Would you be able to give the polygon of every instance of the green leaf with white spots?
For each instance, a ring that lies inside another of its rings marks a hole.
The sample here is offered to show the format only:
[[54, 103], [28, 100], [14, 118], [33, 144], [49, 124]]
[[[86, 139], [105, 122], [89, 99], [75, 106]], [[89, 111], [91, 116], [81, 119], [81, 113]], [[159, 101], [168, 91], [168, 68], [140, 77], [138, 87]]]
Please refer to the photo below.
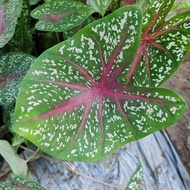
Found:
[[14, 34], [16, 23], [17, 25], [17, 20], [22, 8], [22, 0], [13, 0], [3, 1], [1, 0], [0, 7], [0, 48], [1, 48], [6, 44], [7, 44], [10, 39], [11, 39]]
[[73, 36], [85, 26], [89, 24], [95, 20], [92, 16], [89, 16], [82, 24], [69, 30], [63, 32], [63, 37], [65, 40], [72, 37]]
[[141, 39], [141, 43], [139, 46], [138, 51], [132, 65], [131, 70], [126, 77], [127, 79], [127, 84], [138, 86], [149, 86], [156, 87], [160, 85], [170, 77], [178, 68], [184, 59], [188, 52], [190, 48], [190, 10], [178, 15], [167, 21], [164, 20], [167, 14], [171, 8], [173, 1], [167, 0], [163, 1], [159, 0], [153, 2], [153, 5], [144, 13], [143, 20], [143, 31]]
[[105, 1], [99, 0], [87, 0], [86, 3], [93, 7], [95, 10], [103, 16], [104, 16], [105, 12], [107, 11], [108, 7], [111, 3], [113, 0], [103, 0]]
[[2, 190], [45, 190], [44, 188], [37, 183], [33, 181], [20, 177], [12, 173], [11, 172], [8, 176], [8, 178], [9, 180], [5, 182], [4, 181], [0, 181], [0, 187], [4, 189]]
[[124, 6], [113, 13], [86, 26], [71, 38], [47, 50], [39, 56], [23, 80], [17, 100], [15, 114], [15, 121], [13, 125], [13, 131], [24, 137], [32, 142], [38, 147], [49, 154], [64, 160], [81, 161], [96, 161], [104, 158], [112, 153], [128, 142], [142, 138], [151, 133], [169, 126], [175, 122], [183, 115], [186, 105], [183, 99], [173, 91], [167, 89], [151, 88], [142, 88], [124, 84], [118, 81], [120, 74], [126, 80], [125, 76], [130, 72], [130, 67], [133, 61], [140, 42], [141, 32], [142, 14], [140, 8], [136, 6]]
[[152, 2], [152, 3], [148, 8], [143, 14], [143, 29], [146, 30], [147, 30], [147, 28], [153, 32], [154, 32], [159, 25], [164, 21], [168, 13], [172, 7], [175, 1], [176, 0], [156, 0]]
[[20, 83], [23, 78], [29, 69], [31, 65], [35, 60], [35, 57], [32, 56], [27, 54], [15, 52], [11, 52], [3, 54], [0, 57], [0, 66], [1, 64], [0, 71], [0, 105], [6, 106], [10, 106], [14, 104], [20, 87]]
[[61, 0], [63, 1], [57, 0], [52, 0], [54, 1], [44, 3], [43, 5], [39, 6], [32, 11], [31, 14], [32, 17], [39, 20], [36, 24], [35, 27], [37, 30], [48, 31], [60, 32], [68, 30], [74, 27], [79, 25], [87, 18], [93, 13], [96, 11], [90, 6], [80, 2], [71, 0], [70, 1], [66, 0]]
[[141, 165], [139, 164], [136, 169], [131, 178], [126, 189], [124, 190], [143, 190], [144, 188], [144, 180], [143, 169]]

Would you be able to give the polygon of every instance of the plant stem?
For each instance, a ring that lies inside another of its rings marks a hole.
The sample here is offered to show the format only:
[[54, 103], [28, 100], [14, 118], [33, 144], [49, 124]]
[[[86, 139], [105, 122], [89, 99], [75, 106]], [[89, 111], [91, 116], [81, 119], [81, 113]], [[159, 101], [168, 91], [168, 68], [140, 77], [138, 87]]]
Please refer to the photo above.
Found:
[[67, 161], [60, 162], [57, 160], [51, 158], [45, 155], [38, 152], [39, 149], [36, 150], [38, 151], [34, 151], [22, 145], [19, 147], [21, 148], [28, 151], [32, 153], [35, 153], [29, 158], [31, 159], [34, 155], [38, 154], [43, 158], [49, 161], [59, 165], [75, 173], [76, 174], [80, 175], [84, 177], [92, 180], [98, 183], [108, 186], [113, 187], [119, 189], [123, 189], [122, 187], [118, 185], [114, 185], [103, 181], [99, 180], [88, 175], [84, 174], [77, 170], [75, 166], [71, 163]]
[[58, 32], [56, 32], [56, 35], [58, 43], [60, 43], [60, 40]]

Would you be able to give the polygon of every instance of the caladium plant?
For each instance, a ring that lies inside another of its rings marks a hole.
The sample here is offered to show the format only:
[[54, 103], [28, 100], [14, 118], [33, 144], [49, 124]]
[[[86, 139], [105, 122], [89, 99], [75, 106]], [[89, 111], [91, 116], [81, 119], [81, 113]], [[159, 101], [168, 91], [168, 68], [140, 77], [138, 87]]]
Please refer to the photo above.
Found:
[[190, 48], [190, 10], [176, 16], [167, 21], [166, 22], [166, 17], [168, 13], [175, 1], [176, 0], [167, 0], [163, 1], [161, 0], [157, 0], [144, 12], [143, 19], [143, 26], [141, 40], [136, 56], [130, 71], [127, 76], [127, 85], [130, 81], [133, 85], [140, 86], [158, 86], [168, 79], [176, 70], [180, 65], [185, 56], [188, 52]]
[[[176, 122], [183, 114], [186, 107], [186, 104], [182, 97], [169, 89], [157, 88], [152, 85], [148, 81], [146, 85], [135, 79], [146, 71], [150, 72], [149, 76], [157, 76], [157, 70], [151, 69], [147, 70], [147, 66], [143, 67], [141, 62], [136, 63], [137, 59], [141, 61], [140, 57], [145, 51], [140, 52], [139, 48], [143, 42], [141, 39], [142, 29], [142, 14], [139, 6], [124, 6], [111, 14], [86, 26], [71, 38], [47, 50], [40, 56], [37, 59], [22, 82], [16, 105], [15, 114], [15, 121], [13, 127], [13, 131], [24, 137], [32, 142], [44, 151], [53, 156], [64, 160], [81, 161], [96, 161], [102, 159], [115, 151], [126, 143], [142, 138], [156, 131], [164, 128]], [[158, 45], [158, 49], [168, 53], [168, 51]], [[176, 69], [176, 67], [171, 67], [170, 76]], [[143, 32], [145, 27], [145, 21], [143, 21]], [[168, 73], [162, 72], [163, 77]], [[155, 42], [152, 43], [155, 48]]]
[[[0, 188], [8, 190], [32, 190], [30, 189], [35, 190], [45, 190], [45, 188], [44, 188], [37, 183], [33, 181], [28, 180], [22, 177], [16, 175], [12, 173], [9, 173], [8, 178], [8, 180], [4, 181], [0, 181]], [[18, 166], [18, 163], [17, 164]]]
[[35, 60], [36, 59], [34, 56], [27, 54], [19, 52], [8, 52], [10, 53], [5, 53], [0, 56], [0, 66], [1, 64], [0, 71], [0, 105], [7, 106], [11, 106], [15, 104], [15, 100], [17, 96], [19, 90], [20, 84], [21, 81], [27, 72], [31, 65]]
[[3, 116], [4, 125], [11, 130], [12, 122], [13, 124], [15, 102], [19, 89], [21, 80], [22, 80], [33, 62], [35, 61], [35, 57], [31, 55], [19, 52], [10, 52], [0, 55], [0, 106], [2, 106]]
[[39, 30], [48, 31], [60, 32], [68, 30], [74, 27], [79, 25], [89, 16], [96, 11], [92, 7], [81, 2], [70, 0], [71, 1], [65, 0], [61, 0], [63, 1], [57, 0], [52, 0], [54, 1], [47, 2], [33, 10], [30, 15], [34, 18], [38, 19], [40, 20], [36, 23], [35, 28]]
[[144, 180], [143, 169], [141, 165], [139, 165], [141, 164], [137, 165], [137, 167], [128, 184], [125, 190], [143, 190], [145, 185], [144, 184]]
[[22, 0], [8, 0], [10, 1], [5, 0], [1, 0], [0, 5], [0, 48], [1, 48], [11, 39], [14, 34], [16, 23], [18, 17], [21, 11], [22, 7]]

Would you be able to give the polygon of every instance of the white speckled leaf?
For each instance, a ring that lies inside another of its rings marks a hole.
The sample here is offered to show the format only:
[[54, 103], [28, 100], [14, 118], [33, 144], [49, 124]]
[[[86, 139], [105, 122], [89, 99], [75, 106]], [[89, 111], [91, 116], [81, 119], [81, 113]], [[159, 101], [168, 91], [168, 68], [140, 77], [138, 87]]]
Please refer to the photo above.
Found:
[[144, 180], [143, 169], [141, 165], [139, 164], [136, 169], [131, 178], [126, 189], [124, 190], [144, 190], [145, 184], [144, 185]]
[[178, 68], [187, 54], [190, 48], [190, 11], [185, 12], [176, 16], [168, 21], [164, 21], [165, 18], [173, 3], [174, 2], [169, 0], [163, 1], [158, 0], [154, 1], [153, 5], [144, 14], [143, 35], [142, 33], [141, 43], [139, 47], [138, 52], [132, 66], [131, 70], [127, 76], [127, 84], [131, 84], [137, 86], [143, 86], [150, 87], [148, 86], [156, 87], [160, 85], [170, 77]]
[[165, 18], [170, 10], [175, 1], [176, 0], [156, 0], [152, 2], [152, 3], [148, 8], [143, 14], [143, 29], [146, 30], [148, 26], [151, 30], [151, 32], [155, 32], [154, 31], [159, 25], [161, 23], [165, 20]]
[[2, 190], [45, 190], [45, 188], [44, 188], [37, 183], [33, 181], [29, 180], [25, 178], [20, 177], [12, 173], [9, 173], [8, 178], [6, 181], [0, 181], [0, 187], [4, 189]]
[[139, 7], [135, 6], [127, 6], [120, 9], [104, 18], [94, 22], [85, 27], [73, 37], [53, 47], [42, 54], [33, 65], [22, 82], [16, 106], [15, 117], [15, 121], [13, 125], [13, 131], [31, 141], [44, 151], [53, 156], [64, 160], [83, 161], [94, 161], [102, 159], [116, 150], [126, 143], [143, 137], [151, 133], [171, 125], [181, 117], [185, 109], [185, 102], [179, 95], [167, 89], [147, 88], [140, 88], [129, 86], [119, 83], [117, 79], [121, 73], [127, 73], [136, 53], [140, 41], [141, 31], [141, 20], [142, 16]]
[[79, 25], [95, 11], [91, 6], [85, 4], [78, 1], [69, 0], [55, 0], [53, 1], [44, 3], [43, 5], [39, 6], [32, 11], [31, 14], [32, 17], [39, 20], [36, 24], [35, 27], [37, 30], [48, 31], [60, 32], [68, 30], [74, 27]]
[[11, 52], [3, 54], [0, 57], [0, 105], [6, 106], [9, 105], [9, 106], [14, 104], [19, 90], [20, 84], [21, 81], [29, 69], [31, 65], [35, 60], [35, 57], [31, 56], [31, 55], [18, 52]]
[[2, 48], [5, 44], [9, 43], [8, 42], [12, 37], [14, 33], [16, 24], [17, 24], [17, 20], [22, 8], [22, 0], [13, 0], [3, 1], [1, 0], [0, 5], [0, 48]]
[[86, 3], [90, 5], [99, 13], [100, 13], [103, 17], [108, 7], [113, 0], [102, 0], [104, 1], [100, 0], [87, 0]]

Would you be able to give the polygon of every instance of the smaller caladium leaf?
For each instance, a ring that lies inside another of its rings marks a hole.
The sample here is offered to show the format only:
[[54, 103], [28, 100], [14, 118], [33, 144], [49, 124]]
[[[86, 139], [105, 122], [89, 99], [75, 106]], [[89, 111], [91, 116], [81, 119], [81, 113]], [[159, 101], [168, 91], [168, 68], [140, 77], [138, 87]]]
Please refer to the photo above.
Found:
[[139, 45], [141, 34], [142, 14], [140, 8], [136, 6], [124, 6], [111, 14], [86, 26], [71, 38], [47, 50], [39, 56], [23, 80], [20, 89], [16, 104], [15, 115], [15, 120], [12, 130], [30, 141], [49, 154], [64, 160], [81, 161], [96, 161], [104, 158], [125, 144], [134, 140], [142, 138], [149, 134], [166, 127], [177, 121], [182, 115], [186, 107], [185, 101], [179, 95], [168, 89], [148, 88], [143, 88], [132, 86], [128, 86], [118, 81], [118, 77], [124, 73], [128, 73]]
[[143, 190], [145, 185], [144, 182], [144, 178], [143, 169], [141, 165], [139, 164], [138, 164], [136, 169], [131, 178], [126, 189], [124, 190]]
[[22, 0], [10, 0], [8, 1], [2, 1], [0, 5], [0, 48], [2, 48], [5, 44], [9, 43], [8, 42], [12, 37], [14, 33], [16, 24], [17, 24], [17, 20], [22, 8]]
[[[161, 1], [163, 6], [165, 2], [169, 6], [163, 10], [162, 6], [157, 10], [158, 13], [154, 15], [155, 7], [152, 11], [152, 16], [150, 16], [151, 19], [149, 20], [144, 18], [144, 22], [147, 20], [147, 23], [144, 23], [143, 32], [141, 39], [141, 43], [138, 49], [138, 51], [133, 63], [130, 71], [126, 77], [127, 79], [127, 84], [132, 84], [136, 86], [159, 86], [170, 77], [178, 68], [187, 54], [190, 48], [190, 10], [178, 15], [167, 21], [164, 20], [164, 16], [166, 16], [168, 12], [171, 8], [171, 1], [167, 0], [165, 1]], [[153, 2], [153, 5], [156, 5], [160, 2], [160, 0]], [[145, 12], [145, 17], [149, 18], [147, 15], [148, 13]], [[150, 7], [148, 10], [150, 13]], [[157, 21], [157, 17], [159, 18]]]
[[2, 54], [0, 57], [0, 66], [1, 64], [0, 71], [0, 105], [5, 105], [5, 106], [14, 104], [15, 100], [17, 96], [18, 90], [19, 92], [20, 83], [23, 78], [29, 69], [31, 65], [35, 60], [35, 57], [32, 56], [27, 54], [15, 52], [10, 52], [8, 53]]
[[148, 8], [143, 14], [143, 29], [148, 31], [151, 30], [151, 32], [155, 32], [154, 31], [159, 25], [161, 23], [164, 21], [168, 13], [171, 9], [173, 4], [174, 4], [175, 0], [155, 0]]
[[11, 172], [8, 176], [9, 181], [8, 179], [6, 182], [0, 181], [0, 187], [4, 189], [5, 190], [45, 190], [44, 188], [37, 183], [33, 181], [29, 180], [25, 178], [20, 177], [12, 173]]
[[74, 27], [79, 25], [87, 18], [93, 13], [96, 11], [90, 6], [80, 2], [71, 0], [70, 1], [66, 0], [53, 0], [53, 1], [45, 3], [40, 6], [39, 6], [32, 11], [31, 14], [32, 17], [39, 20], [36, 24], [35, 27], [37, 30], [48, 31], [60, 32], [68, 30]]
[[100, 0], [87, 0], [86, 3], [90, 5], [99, 13], [103, 16], [104, 16], [105, 12], [106, 12], [108, 7], [111, 3], [113, 0], [102, 0], [104, 1]]

